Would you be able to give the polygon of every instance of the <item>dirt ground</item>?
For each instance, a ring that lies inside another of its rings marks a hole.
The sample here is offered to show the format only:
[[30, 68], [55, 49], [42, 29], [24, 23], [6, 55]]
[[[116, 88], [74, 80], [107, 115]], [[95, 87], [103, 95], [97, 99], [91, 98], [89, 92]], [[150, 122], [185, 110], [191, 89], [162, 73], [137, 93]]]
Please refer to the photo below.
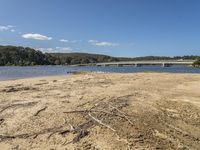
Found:
[[5, 150], [9, 149], [16, 150], [34, 149], [51, 150], [119, 150], [139, 150], [148, 149], [152, 150], [157, 149], [196, 150], [200, 149], [200, 74], [180, 74], [158, 73], [111, 74], [103, 74], [87, 73], [74, 75], [36, 78], [15, 80], [11, 81], [0, 81], [0, 149]]

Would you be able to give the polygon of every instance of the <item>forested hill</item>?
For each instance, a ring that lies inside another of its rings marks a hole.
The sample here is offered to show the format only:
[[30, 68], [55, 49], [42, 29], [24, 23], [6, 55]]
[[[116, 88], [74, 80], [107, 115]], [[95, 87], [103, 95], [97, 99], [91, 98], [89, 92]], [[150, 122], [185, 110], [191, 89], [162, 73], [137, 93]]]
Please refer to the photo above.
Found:
[[84, 64], [93, 63], [104, 62], [108, 62], [119, 61], [119, 59], [118, 58], [105, 55], [96, 54], [80, 53], [49, 53], [50, 55], [54, 57], [59, 58], [60, 64]]
[[183, 60], [191, 59], [195, 59], [199, 56], [183, 56], [169, 57], [151, 56], [141, 57], [131, 58], [113, 57], [105, 55], [96, 54], [78, 53], [43, 53], [40, 51], [35, 50], [31, 48], [26, 47], [6, 46], [0, 46], [0, 66], [7, 66], [11, 65], [20, 66], [44, 65], [64, 65], [83, 64], [94, 63], [103, 62], [124, 61], [145, 60], [170, 60], [185, 59]]
[[35, 50], [31, 48], [25, 47], [27, 48], [22, 47], [10, 46], [0, 46], [0, 66], [8, 66], [12, 65], [17, 66], [23, 66], [42, 65], [64, 65], [83, 64], [92, 63], [103, 62], [120, 61], [117, 58], [104, 55], [95, 54], [79, 53], [43, 53], [40, 51]]
[[9, 46], [0, 46], [0, 64], [1, 66], [10, 65], [28, 66], [31, 65], [47, 65], [54, 64], [52, 60], [51, 62], [51, 58], [54, 59], [49, 55], [43, 54], [42, 52], [34, 50], [35, 49], [21, 47]]

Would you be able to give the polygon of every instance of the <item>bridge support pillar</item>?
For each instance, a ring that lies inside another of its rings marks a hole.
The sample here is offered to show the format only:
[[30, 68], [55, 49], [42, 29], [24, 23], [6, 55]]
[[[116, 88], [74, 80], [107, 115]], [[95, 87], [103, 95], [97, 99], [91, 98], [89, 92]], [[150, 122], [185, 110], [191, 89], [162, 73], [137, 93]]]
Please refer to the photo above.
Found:
[[173, 64], [168, 64], [164, 63], [163, 62], [162, 67], [169, 67]]
[[124, 65], [120, 64], [117, 64], [117, 67], [122, 67]]
[[134, 66], [139, 67], [143, 66], [141, 65], [143, 64], [137, 64]]
[[138, 67], [138, 64], [136, 63], [133, 65], [136, 67]]

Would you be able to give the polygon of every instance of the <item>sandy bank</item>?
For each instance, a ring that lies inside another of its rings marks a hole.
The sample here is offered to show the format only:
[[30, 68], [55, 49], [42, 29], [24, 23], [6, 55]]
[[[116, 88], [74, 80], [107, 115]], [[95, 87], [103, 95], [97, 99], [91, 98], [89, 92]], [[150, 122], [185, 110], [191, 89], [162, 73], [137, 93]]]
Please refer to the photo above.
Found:
[[179, 74], [157, 73], [112, 74], [98, 74], [93, 73], [89, 74], [84, 74], [23, 79], [10, 81], [0, 81], [0, 148], [3, 149], [98, 149], [195, 149], [200, 149], [200, 75], [196, 74]]

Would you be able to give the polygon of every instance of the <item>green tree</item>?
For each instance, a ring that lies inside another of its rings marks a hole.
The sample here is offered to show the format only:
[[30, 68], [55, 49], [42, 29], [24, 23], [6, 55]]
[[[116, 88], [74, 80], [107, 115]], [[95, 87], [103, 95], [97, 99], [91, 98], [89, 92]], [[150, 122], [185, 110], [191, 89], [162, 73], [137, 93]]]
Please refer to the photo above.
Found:
[[200, 57], [198, 57], [193, 64], [194, 67], [200, 67]]

